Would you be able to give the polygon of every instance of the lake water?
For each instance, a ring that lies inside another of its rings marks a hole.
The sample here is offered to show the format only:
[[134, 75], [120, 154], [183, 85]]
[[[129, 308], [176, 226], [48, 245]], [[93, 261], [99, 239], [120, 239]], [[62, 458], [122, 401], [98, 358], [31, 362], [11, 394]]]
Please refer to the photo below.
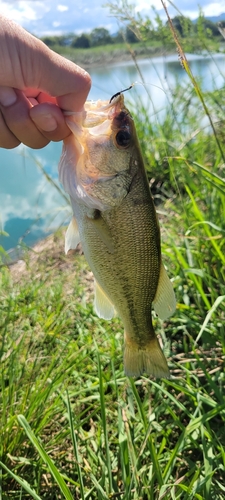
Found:
[[[0, 236], [0, 246], [7, 250], [26, 244], [31, 245], [70, 220], [70, 208], [64, 197], [45, 178], [40, 168], [40, 164], [57, 184], [57, 169], [62, 147], [62, 143], [52, 143], [41, 150], [32, 150], [21, 145], [13, 150], [0, 149], [0, 233], [3, 229], [9, 236]], [[150, 115], [154, 118], [156, 112], [164, 109], [167, 103], [168, 96], [178, 80], [182, 82], [187, 82], [188, 78], [178, 60], [177, 55], [138, 61], [146, 86], [140, 84], [140, 77], [133, 62], [125, 63], [90, 69], [93, 84], [90, 94], [90, 99], [109, 99], [113, 94], [137, 81], [137, 85], [125, 96], [132, 102], [132, 95], [138, 95], [148, 107]], [[220, 88], [224, 85], [225, 71], [225, 54], [218, 54], [213, 57], [187, 55], [193, 75], [202, 79], [202, 86], [204, 90], [211, 90], [215, 88]], [[151, 102], [147, 94], [147, 90], [151, 96]]]

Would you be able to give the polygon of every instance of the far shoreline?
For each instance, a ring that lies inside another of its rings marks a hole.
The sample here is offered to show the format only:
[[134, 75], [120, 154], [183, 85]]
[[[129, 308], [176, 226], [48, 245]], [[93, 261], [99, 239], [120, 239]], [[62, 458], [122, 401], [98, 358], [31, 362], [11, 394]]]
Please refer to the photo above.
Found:
[[133, 55], [130, 51], [121, 51], [120, 53], [114, 50], [113, 49], [111, 53], [107, 52], [103, 52], [99, 54], [87, 54], [87, 57], [81, 57], [75, 58], [73, 54], [70, 58], [68, 54], [61, 54], [65, 57], [69, 59], [76, 64], [81, 66], [87, 71], [91, 68], [107, 66], [111, 66], [117, 65], [121, 63], [134, 63], [144, 59], [153, 59], [157, 57], [162, 57], [173, 56], [178, 58], [178, 54], [174, 50], [170, 51], [165, 51], [161, 49], [159, 50], [145, 52], [141, 53], [133, 51]]
[[[136, 51], [134, 50], [130, 51], [126, 49], [120, 51], [113, 49], [110, 51], [93, 52], [88, 50], [76, 53], [61, 53], [62, 56], [81, 66], [87, 71], [92, 68], [99, 67], [116, 65], [124, 63], [137, 63], [142, 60], [160, 58], [174, 57], [179, 63], [179, 56], [176, 50], [167, 50], [161, 47], [147, 50], [143, 48]], [[222, 55], [222, 57], [225, 53], [223, 46], [219, 51], [209, 53], [205, 51], [198, 52], [186, 52], [186, 57], [191, 56], [195, 58], [199, 58]]]

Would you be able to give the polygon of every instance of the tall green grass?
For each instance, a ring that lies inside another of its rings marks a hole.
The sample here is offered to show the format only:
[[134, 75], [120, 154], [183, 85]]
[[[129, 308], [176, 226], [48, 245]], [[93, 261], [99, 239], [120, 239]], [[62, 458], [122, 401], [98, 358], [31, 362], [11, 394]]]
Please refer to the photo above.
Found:
[[[137, 99], [133, 112], [154, 196], [157, 204], [162, 232], [162, 253], [177, 296], [177, 311], [169, 321], [163, 323], [154, 318], [155, 331], [162, 337], [172, 376], [170, 380], [130, 379], [124, 376], [122, 358], [123, 326], [117, 318], [110, 322], [101, 321], [95, 316], [92, 306], [92, 280], [83, 256], [77, 253], [72, 261], [63, 256], [62, 236], [55, 238], [54, 247], [35, 259], [28, 255], [26, 259], [26, 273], [22, 279], [12, 279], [10, 270], [5, 267], [0, 268], [0, 333], [1, 337], [0, 352], [0, 499], [109, 499], [120, 498], [124, 500], [223, 500], [225, 493], [225, 401], [224, 397], [225, 321], [225, 202], [223, 113], [224, 107], [224, 89], [205, 94], [197, 83], [201, 98], [190, 84], [185, 87], [178, 86], [168, 98], [168, 107], [158, 120], [151, 120], [144, 105]], [[214, 122], [214, 131], [206, 119], [202, 98]]]

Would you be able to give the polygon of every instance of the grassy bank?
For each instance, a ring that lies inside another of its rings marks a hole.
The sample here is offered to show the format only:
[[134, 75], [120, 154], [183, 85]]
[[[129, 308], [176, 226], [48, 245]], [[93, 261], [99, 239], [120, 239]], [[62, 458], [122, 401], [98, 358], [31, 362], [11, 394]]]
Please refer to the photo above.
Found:
[[[164, 250], [174, 283], [178, 300], [178, 310], [170, 322], [164, 325], [154, 321], [157, 332], [163, 338], [172, 376], [171, 380], [156, 382], [144, 378], [136, 381], [124, 377], [122, 361], [122, 324], [116, 319], [109, 323], [98, 320], [92, 309], [93, 278], [80, 251], [67, 259], [63, 253], [63, 235], [59, 233], [29, 254], [26, 260], [1, 271], [1, 451], [2, 471], [1, 483], [2, 499], [37, 498], [46, 499], [73, 498], [113, 498], [140, 499], [173, 498], [222, 499], [224, 495], [224, 421], [225, 417], [224, 388], [224, 351], [225, 347], [224, 314], [216, 287], [213, 296], [202, 289], [205, 264], [197, 269], [190, 269], [192, 239], [180, 240], [176, 232], [177, 247], [171, 245], [172, 232], [169, 222], [164, 217], [164, 231], [171, 231]], [[68, 487], [60, 493], [64, 479]], [[217, 241], [209, 238], [204, 245]], [[29, 492], [28, 483], [35, 493]], [[200, 336], [198, 344], [193, 343]]]
[[[101, 66], [107, 64], [112, 64], [124, 61], [128, 61], [132, 60], [132, 53], [138, 58], [161, 56], [166, 52], [161, 42], [154, 41], [153, 43], [147, 45], [140, 42], [135, 44], [129, 45], [122, 43], [93, 47], [86, 49], [81, 49], [68, 47], [54, 46], [54, 50], [69, 59], [85, 68], [92, 66]], [[170, 50], [174, 52], [174, 49]]]
[[169, 321], [162, 323], [154, 316], [155, 331], [162, 338], [171, 373], [171, 380], [129, 379], [124, 376], [122, 357], [123, 327], [118, 318], [108, 322], [98, 319], [93, 312], [93, 278], [80, 251], [69, 257], [64, 257], [62, 232], [56, 235], [25, 255], [23, 261], [9, 268], [0, 268], [0, 358], [1, 362], [0, 391], [0, 499], [64, 499], [183, 500], [223, 500], [225, 492], [225, 403], [224, 399], [225, 321], [225, 242], [224, 119], [225, 95], [223, 90], [205, 94], [193, 83], [168, 91], [168, 109], [152, 122], [144, 106], [138, 99], [133, 111], [153, 192], [158, 209], [162, 235], [163, 258], [173, 283], [177, 299], [177, 311]]
[[[114, 64], [123, 61], [131, 61], [134, 55], [136, 59], [158, 57], [176, 53], [176, 47], [174, 43], [164, 43], [160, 40], [153, 40], [147, 43], [140, 42], [133, 44], [127, 44], [123, 43], [117, 44], [111, 44], [103, 46], [92, 47], [87, 49], [81, 49], [68, 47], [64, 47], [57, 45], [53, 46], [53, 50], [68, 58], [77, 64], [87, 69], [92, 66], [100, 66]], [[197, 44], [187, 39], [183, 41], [188, 52], [198, 54], [203, 52], [206, 48], [204, 44]], [[223, 43], [212, 40], [207, 45], [207, 51], [216, 53], [224, 51]]]

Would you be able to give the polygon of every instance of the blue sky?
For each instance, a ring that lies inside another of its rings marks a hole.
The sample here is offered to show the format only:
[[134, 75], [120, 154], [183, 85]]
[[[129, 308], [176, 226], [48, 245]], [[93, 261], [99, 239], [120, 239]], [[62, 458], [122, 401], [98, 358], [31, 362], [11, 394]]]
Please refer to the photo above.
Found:
[[[76, 33], [86, 32], [90, 31], [96, 27], [104, 26], [112, 33], [117, 31], [118, 27], [117, 21], [111, 16], [108, 8], [103, 6], [108, 1], [118, 5], [119, 0], [25, 0], [0, 0], [0, 12], [10, 18], [14, 20], [27, 29], [38, 36], [42, 36], [48, 34], [59, 34], [71, 32]], [[174, 0], [174, 3], [183, 14], [193, 19], [197, 17], [200, 5], [206, 16], [218, 15], [225, 11], [225, 0]], [[151, 18], [153, 14], [149, 6], [152, 5], [163, 15], [161, 0], [131, 0], [131, 3], [136, 5], [136, 10], [143, 14], [148, 14]], [[170, 5], [169, 10], [172, 16], [177, 14]]]

